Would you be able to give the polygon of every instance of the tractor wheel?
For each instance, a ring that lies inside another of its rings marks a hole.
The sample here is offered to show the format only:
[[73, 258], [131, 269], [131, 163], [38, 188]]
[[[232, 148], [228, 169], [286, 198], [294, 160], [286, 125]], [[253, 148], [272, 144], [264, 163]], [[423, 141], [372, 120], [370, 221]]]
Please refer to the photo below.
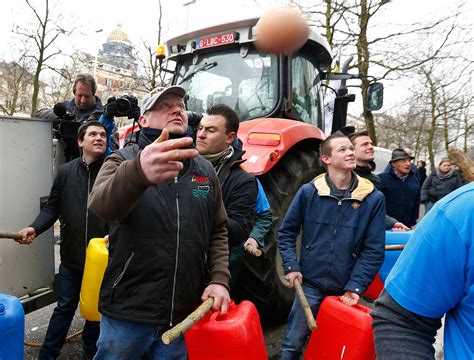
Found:
[[[262, 256], [258, 258], [245, 253], [243, 268], [239, 277], [239, 294], [238, 298], [251, 300], [259, 310], [260, 315], [263, 319], [278, 322], [286, 321], [294, 298], [294, 290], [287, 288], [282, 282], [283, 272], [282, 263], [277, 243], [277, 232], [289, 206], [299, 188], [304, 184], [308, 182], [323, 171], [319, 158], [317, 148], [314, 143], [308, 144], [302, 144], [290, 150], [271, 171], [259, 177], [266, 194], [270, 203], [273, 217], [273, 223], [272, 228], [266, 238]], [[298, 238], [297, 250], [301, 240]]]

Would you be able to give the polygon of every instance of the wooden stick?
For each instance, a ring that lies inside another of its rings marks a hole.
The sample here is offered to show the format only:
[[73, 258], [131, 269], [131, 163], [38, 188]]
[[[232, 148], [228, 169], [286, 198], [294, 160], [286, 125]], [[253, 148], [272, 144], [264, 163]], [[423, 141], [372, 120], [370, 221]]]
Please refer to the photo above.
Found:
[[385, 250], [388, 251], [403, 250], [405, 246], [404, 244], [394, 244], [392, 245], [385, 245]]
[[251, 244], [247, 244], [244, 249], [245, 249], [245, 251], [256, 257], [260, 257], [262, 255], [262, 251], [253, 245]]
[[300, 282], [296, 277], [293, 282], [296, 292], [304, 312], [305, 316], [306, 317], [308, 326], [311, 331], [315, 330], [317, 327], [314, 317], [308, 302], [306, 298]]
[[21, 240], [22, 238], [22, 237], [19, 233], [15, 232], [4, 232], [0, 231], [0, 238], [3, 238], [17, 240]]
[[163, 343], [167, 345], [182, 335], [188, 330], [196, 323], [205, 316], [205, 315], [211, 308], [213, 306], [214, 300], [213, 298], [208, 298], [193, 312], [185, 319], [183, 321], [164, 333], [163, 332], [162, 339]]

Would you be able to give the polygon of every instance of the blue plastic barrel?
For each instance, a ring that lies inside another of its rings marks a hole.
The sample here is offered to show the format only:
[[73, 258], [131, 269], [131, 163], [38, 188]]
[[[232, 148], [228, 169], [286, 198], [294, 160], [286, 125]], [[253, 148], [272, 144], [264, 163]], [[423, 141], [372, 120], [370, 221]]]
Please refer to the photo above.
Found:
[[0, 294], [0, 359], [21, 360], [24, 358], [24, 310], [18, 298], [10, 295]]
[[[390, 250], [385, 252], [385, 259], [379, 271], [380, 278], [384, 284], [386, 279], [393, 266], [401, 253], [401, 250]], [[385, 241], [386, 245], [394, 245], [401, 244], [406, 245], [414, 231], [410, 230], [411, 231], [386, 231], [386, 236]]]

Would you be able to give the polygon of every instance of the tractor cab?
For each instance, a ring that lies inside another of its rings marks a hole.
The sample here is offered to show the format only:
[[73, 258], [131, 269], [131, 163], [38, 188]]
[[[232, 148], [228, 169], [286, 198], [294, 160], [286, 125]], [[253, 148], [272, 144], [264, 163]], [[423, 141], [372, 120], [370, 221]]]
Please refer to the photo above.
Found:
[[261, 118], [285, 118], [301, 121], [321, 128], [324, 126], [321, 90], [321, 77], [320, 72], [329, 69], [331, 62], [330, 48], [324, 38], [313, 32], [304, 47], [297, 53], [291, 56], [267, 54], [255, 49], [253, 29], [259, 18], [254, 18], [195, 31], [167, 40], [168, 60], [177, 61], [173, 82], [186, 88], [188, 92], [188, 111], [205, 112], [207, 108], [217, 103], [224, 103], [235, 109], [243, 121]]

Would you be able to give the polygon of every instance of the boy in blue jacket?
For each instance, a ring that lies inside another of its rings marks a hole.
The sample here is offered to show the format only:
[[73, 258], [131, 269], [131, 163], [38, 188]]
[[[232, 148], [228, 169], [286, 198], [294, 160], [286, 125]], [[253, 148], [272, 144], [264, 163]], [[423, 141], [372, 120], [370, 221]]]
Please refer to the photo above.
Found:
[[[320, 147], [320, 157], [327, 171], [301, 187], [292, 202], [278, 232], [278, 243], [282, 259], [285, 276], [292, 288], [295, 277], [299, 279], [315, 317], [324, 298], [329, 295], [340, 295], [343, 302], [349, 305], [357, 305], [361, 295], [373, 280], [384, 259], [385, 230], [385, 201], [382, 193], [375, 189], [371, 182], [353, 173], [356, 163], [353, 145], [343, 133], [336, 132], [323, 141]], [[288, 320], [288, 327], [281, 351], [281, 359], [299, 359], [303, 348], [310, 334], [303, 311], [296, 296]], [[301, 250], [299, 261], [296, 252], [296, 240], [302, 227]]]

